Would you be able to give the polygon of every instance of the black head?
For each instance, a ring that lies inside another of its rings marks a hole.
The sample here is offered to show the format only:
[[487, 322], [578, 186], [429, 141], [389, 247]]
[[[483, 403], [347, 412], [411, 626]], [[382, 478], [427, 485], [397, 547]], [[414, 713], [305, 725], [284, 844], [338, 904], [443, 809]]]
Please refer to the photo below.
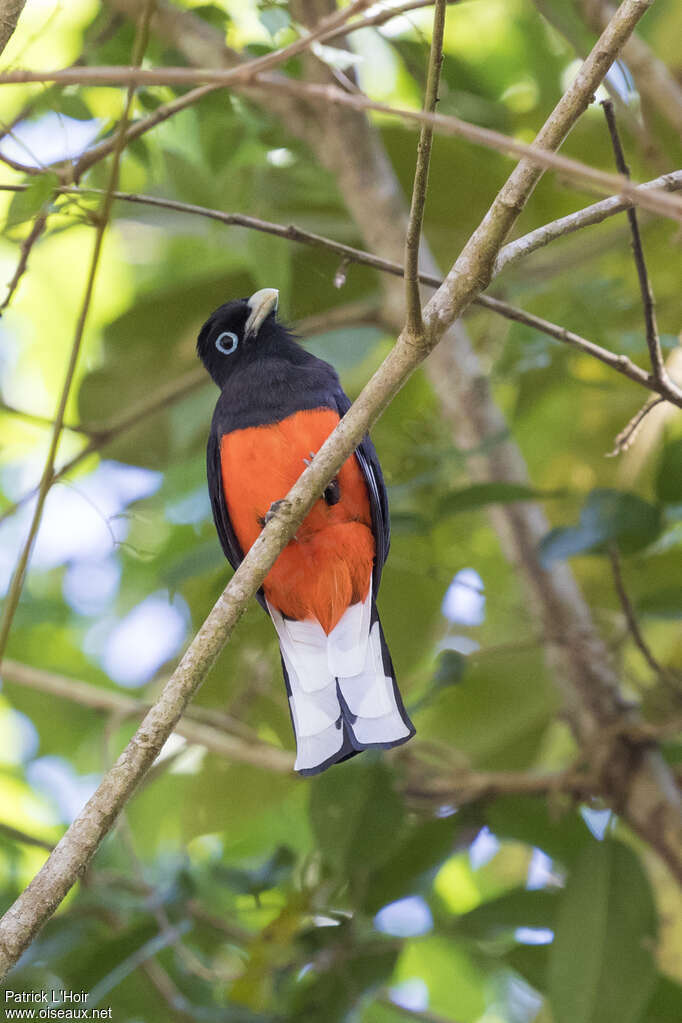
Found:
[[197, 349], [199, 357], [217, 385], [222, 388], [229, 375], [239, 366], [255, 354], [257, 344], [259, 352], [267, 346], [263, 343], [275, 339], [278, 334], [288, 337], [286, 330], [277, 324], [276, 315], [279, 294], [276, 289], [263, 288], [248, 298], [233, 300], [216, 309], [204, 324], [198, 336]]

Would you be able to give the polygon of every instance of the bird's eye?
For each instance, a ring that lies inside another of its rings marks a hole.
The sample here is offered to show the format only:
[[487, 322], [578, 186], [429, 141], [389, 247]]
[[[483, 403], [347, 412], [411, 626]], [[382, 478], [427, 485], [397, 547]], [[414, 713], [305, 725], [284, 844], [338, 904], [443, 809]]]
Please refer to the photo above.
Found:
[[234, 353], [238, 346], [239, 340], [235, 333], [227, 331], [222, 333], [216, 338], [215, 343], [216, 348], [222, 353], [228, 355]]

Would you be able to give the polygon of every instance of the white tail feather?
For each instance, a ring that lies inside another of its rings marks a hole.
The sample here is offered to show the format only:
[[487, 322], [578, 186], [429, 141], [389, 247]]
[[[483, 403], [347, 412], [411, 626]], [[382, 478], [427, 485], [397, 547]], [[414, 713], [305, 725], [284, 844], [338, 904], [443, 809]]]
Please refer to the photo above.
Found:
[[327, 648], [327, 658], [330, 671], [336, 677], [347, 677], [360, 674], [364, 669], [370, 626], [372, 602], [372, 588], [371, 583], [365, 602], [359, 602], [349, 607], [329, 634]]
[[344, 736], [340, 721], [341, 709], [338, 698], [336, 680], [329, 670], [327, 660], [327, 636], [317, 621], [296, 621], [284, 618], [276, 608], [268, 604], [268, 609], [276, 628], [291, 690], [289, 698], [297, 744], [296, 771], [311, 770], [333, 757], [342, 747]]
[[344, 735], [343, 728], [335, 725], [313, 736], [297, 736], [297, 754], [294, 769], [298, 771], [311, 771], [333, 758], [340, 750], [343, 743]]
[[385, 674], [382, 653], [379, 621], [375, 621], [368, 638], [365, 663], [361, 672], [352, 677], [338, 679], [340, 691], [349, 709], [356, 719], [351, 726], [355, 738], [360, 745], [376, 744], [383, 745], [395, 742], [410, 735], [410, 729], [404, 720], [396, 700], [393, 680]]
[[[279, 611], [268, 603], [268, 609], [275, 625], [290, 686], [290, 703], [297, 743], [296, 771], [310, 771], [334, 759], [343, 747], [345, 735], [342, 718], [345, 713], [345, 724], [353, 745], [358, 749], [371, 745], [388, 746], [408, 737], [412, 733], [397, 702], [394, 681], [384, 671], [380, 625], [376, 620], [370, 629], [372, 609], [371, 585], [365, 601], [350, 606], [328, 636], [316, 620], [294, 621], [283, 617]], [[350, 714], [342, 712], [339, 691]]]
[[284, 618], [279, 611], [268, 602], [268, 609], [276, 628], [282, 652], [286, 660], [291, 663], [298, 678], [301, 690], [311, 692], [325, 688], [335, 677], [328, 667], [327, 646], [327, 636], [319, 623], [315, 620], [296, 621]]

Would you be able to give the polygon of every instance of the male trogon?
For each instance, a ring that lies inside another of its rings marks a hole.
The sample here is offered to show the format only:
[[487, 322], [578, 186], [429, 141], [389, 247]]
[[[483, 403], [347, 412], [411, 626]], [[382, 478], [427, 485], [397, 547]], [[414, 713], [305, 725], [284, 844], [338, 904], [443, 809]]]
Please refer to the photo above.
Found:
[[[267, 576], [257, 598], [270, 615], [278, 634], [283, 668], [297, 744], [296, 771], [312, 775], [369, 747], [389, 748], [409, 740], [415, 730], [403, 706], [375, 604], [382, 568], [388, 554], [390, 529], [386, 491], [376, 450], [367, 436], [325, 490]], [[208, 483], [215, 525], [227, 559], [235, 569], [262, 529], [272, 505], [286, 494], [350, 406], [333, 367], [303, 349], [288, 329], [276, 320], [278, 291], [265, 288], [248, 298], [230, 301], [214, 311], [201, 329], [197, 346], [199, 357], [221, 391], [213, 416], [207, 451]]]

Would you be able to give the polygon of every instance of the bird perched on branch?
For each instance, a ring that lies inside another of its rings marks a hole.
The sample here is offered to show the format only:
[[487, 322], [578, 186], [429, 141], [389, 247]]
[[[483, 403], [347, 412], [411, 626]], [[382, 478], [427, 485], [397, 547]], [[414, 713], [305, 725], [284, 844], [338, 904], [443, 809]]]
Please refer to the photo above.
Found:
[[[304, 775], [315, 774], [370, 747], [389, 748], [407, 741], [415, 731], [402, 703], [375, 602], [390, 539], [388, 502], [380, 465], [372, 442], [366, 436], [325, 490], [267, 576], [256, 598], [270, 615], [277, 631], [297, 747], [295, 769]], [[271, 515], [350, 406], [333, 367], [304, 350], [286, 327], [277, 321], [278, 291], [266, 287], [248, 298], [230, 301], [214, 311], [201, 329], [196, 347], [202, 362], [221, 391], [212, 420], [207, 452], [207, 475], [214, 520], [225, 556], [236, 569]]]

